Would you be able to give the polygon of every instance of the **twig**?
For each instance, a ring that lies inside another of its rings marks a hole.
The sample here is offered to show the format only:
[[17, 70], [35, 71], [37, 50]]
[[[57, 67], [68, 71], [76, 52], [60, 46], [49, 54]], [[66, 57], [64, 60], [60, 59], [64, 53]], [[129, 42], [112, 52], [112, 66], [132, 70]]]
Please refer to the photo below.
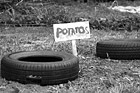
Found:
[[110, 7], [108, 8], [112, 8], [116, 2], [117, 5], [115, 6], [118, 6], [118, 1], [116, 0], [114, 0]]
[[20, 0], [22, 1], [20, 1], [15, 5], [17, 6], [25, 0]]
[[[13, 7], [12, 6], [8, 4], [8, 5], [11, 7], [6, 10], [2, 12], [0, 12], [0, 14], [4, 13], [5, 11], [9, 11], [11, 8], [13, 11]], [[22, 1], [20, 1], [15, 5], [17, 6], [25, 0], [20, 0]]]

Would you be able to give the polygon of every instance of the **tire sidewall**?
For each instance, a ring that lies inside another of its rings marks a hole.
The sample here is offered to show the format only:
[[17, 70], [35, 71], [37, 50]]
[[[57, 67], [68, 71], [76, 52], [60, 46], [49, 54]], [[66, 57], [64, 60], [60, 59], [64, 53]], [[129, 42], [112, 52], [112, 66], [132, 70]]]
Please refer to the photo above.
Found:
[[[70, 69], [72, 67], [76, 64], [80, 64], [79, 63], [78, 57], [77, 59], [74, 55], [67, 53], [63, 52], [59, 52], [45, 51], [33, 51], [31, 52], [18, 52], [10, 54], [7, 55], [2, 58], [1, 64], [3, 64], [8, 67], [14, 68], [15, 69], [30, 70], [37, 70], [35, 69], [39, 67], [38, 66], [42, 67], [42, 69], [50, 70], [54, 70], [54, 65], [55, 66], [58, 66], [55, 68], [56, 70], [61, 69], [69, 68], [67, 66], [68, 64]], [[30, 56], [33, 55], [40, 55], [51, 56], [55, 56], [60, 57], [64, 60], [61, 61], [53, 62], [32, 62], [20, 61], [17, 59], [24, 56], [28, 57], [26, 56]], [[65, 66], [66, 64], [66, 68]], [[29, 68], [31, 69], [28, 69]]]

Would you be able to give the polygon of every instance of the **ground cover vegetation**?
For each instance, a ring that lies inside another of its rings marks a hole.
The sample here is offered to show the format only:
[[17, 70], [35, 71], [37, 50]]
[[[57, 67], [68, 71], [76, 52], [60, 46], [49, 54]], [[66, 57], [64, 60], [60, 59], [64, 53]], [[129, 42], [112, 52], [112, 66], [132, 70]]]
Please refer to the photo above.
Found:
[[[67, 83], [58, 85], [50, 86], [42, 86], [31, 84], [24, 85], [17, 82], [8, 81], [4, 79], [0, 78], [0, 91], [4, 93], [140, 93], [140, 81], [139, 77], [140, 73], [140, 67], [139, 60], [120, 60], [102, 59], [95, 56], [96, 43], [101, 40], [109, 39], [114, 38], [120, 39], [129, 38], [140, 38], [139, 28], [140, 24], [140, 18], [139, 14], [122, 13], [118, 11], [110, 10], [107, 7], [111, 6], [112, 3], [108, 2], [109, 3], [103, 2], [97, 4], [93, 3], [77, 3], [73, 2], [62, 4], [53, 2], [48, 2], [43, 5], [39, 4], [24, 3], [14, 8], [15, 14], [13, 17], [12, 13], [6, 12], [0, 14], [0, 59], [6, 54], [19, 51], [47, 50], [58, 51], [63, 51], [71, 53], [71, 41], [64, 42], [60, 42], [56, 43], [53, 36], [53, 30], [52, 25], [58, 23], [65, 23], [82, 21], [86, 20], [90, 21], [91, 34], [91, 38], [82, 40], [77, 40], [77, 46], [80, 70], [78, 79]], [[136, 6], [140, 4], [139, 0], [134, 2], [128, 1], [130, 2], [118, 2], [119, 5], [131, 5]]]
[[[140, 19], [138, 14], [133, 15], [128, 13], [121, 13], [117, 11], [107, 9], [107, 6], [111, 5], [111, 1], [110, 3], [103, 3], [93, 2], [92, 1], [90, 5], [88, 5], [84, 3], [80, 4], [73, 2], [74, 3], [69, 3], [67, 2], [63, 4], [62, 3], [58, 3], [54, 4], [56, 2], [44, 3], [47, 5], [43, 5], [43, 3], [38, 4], [36, 3], [32, 4], [27, 2], [26, 3], [22, 3], [19, 5], [14, 7], [15, 12], [14, 15], [10, 12], [7, 12], [0, 15], [1, 16], [3, 16], [0, 19], [0, 25], [7, 24], [13, 25], [14, 23], [14, 26], [24, 26], [22, 25], [31, 26], [52, 26], [53, 24], [60, 23], [64, 23], [75, 22], [85, 20], [89, 20], [92, 28], [100, 30], [108, 30], [106, 29], [113, 30], [117, 30], [115, 31], [124, 30], [130, 31], [135, 30], [139, 30], [140, 24], [139, 26], [140, 22], [139, 19]], [[128, 2], [124, 3], [123, 1], [122, 5], [127, 5]]]

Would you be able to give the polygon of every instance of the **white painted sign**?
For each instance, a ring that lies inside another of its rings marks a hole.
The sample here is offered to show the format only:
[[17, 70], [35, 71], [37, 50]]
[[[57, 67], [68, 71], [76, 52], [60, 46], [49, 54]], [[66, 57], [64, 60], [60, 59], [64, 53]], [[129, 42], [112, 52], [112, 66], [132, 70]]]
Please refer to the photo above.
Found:
[[53, 24], [54, 34], [55, 40], [56, 42], [63, 41], [71, 40], [78, 39], [90, 38], [90, 34], [89, 21], [85, 21], [83, 22], [68, 23], [58, 24]]

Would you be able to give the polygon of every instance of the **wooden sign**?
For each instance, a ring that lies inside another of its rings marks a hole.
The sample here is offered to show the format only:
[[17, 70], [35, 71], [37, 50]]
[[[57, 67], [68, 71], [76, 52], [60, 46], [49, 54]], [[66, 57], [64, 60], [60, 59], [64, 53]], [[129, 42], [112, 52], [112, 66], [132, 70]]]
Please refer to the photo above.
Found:
[[53, 25], [54, 33], [54, 37], [56, 42], [63, 41], [72, 40], [72, 42], [73, 52], [75, 56], [77, 55], [76, 44], [76, 39], [81, 39], [90, 38], [90, 34], [89, 21], [86, 21], [82, 22], [78, 22], [70, 23], [56, 24]]

